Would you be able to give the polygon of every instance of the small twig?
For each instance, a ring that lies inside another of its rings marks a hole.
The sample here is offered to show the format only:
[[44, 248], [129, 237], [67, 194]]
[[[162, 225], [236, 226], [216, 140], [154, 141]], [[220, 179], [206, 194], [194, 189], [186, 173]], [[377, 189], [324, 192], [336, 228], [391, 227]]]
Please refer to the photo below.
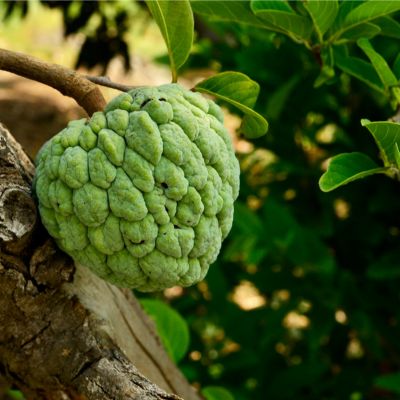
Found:
[[323, 66], [323, 61], [321, 55], [321, 47], [318, 45], [317, 45], [313, 47], [312, 46], [311, 50], [314, 57], [318, 65], [322, 68]]
[[0, 70], [4, 70], [45, 84], [56, 89], [62, 93], [75, 99], [78, 104], [84, 108], [89, 115], [96, 111], [104, 110], [106, 102], [98, 86], [73, 70], [60, 65], [48, 63], [31, 56], [22, 53], [6, 50], [0, 48]]
[[111, 81], [109, 77], [105, 76], [94, 76], [86, 75], [85, 78], [92, 82], [96, 84], [118, 90], [126, 92], [133, 89], [140, 87], [138, 86], [131, 86], [118, 83]]

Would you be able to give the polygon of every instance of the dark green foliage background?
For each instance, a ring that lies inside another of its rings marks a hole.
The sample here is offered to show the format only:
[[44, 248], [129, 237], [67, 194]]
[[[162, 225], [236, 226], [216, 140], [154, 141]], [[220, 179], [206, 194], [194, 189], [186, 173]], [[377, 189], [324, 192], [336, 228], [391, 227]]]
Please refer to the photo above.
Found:
[[[356, 182], [327, 194], [320, 191], [317, 182], [323, 171], [322, 164], [327, 158], [343, 152], [362, 151], [379, 163], [378, 150], [372, 138], [359, 122], [363, 117], [372, 121], [385, 120], [394, 114], [387, 100], [364, 84], [337, 71], [334, 80], [316, 89], [312, 86], [321, 69], [311, 51], [280, 34], [231, 23], [211, 22], [204, 18], [196, 18], [197, 38], [194, 52], [185, 69], [219, 65], [218, 72], [231, 70], [243, 72], [259, 83], [261, 90], [256, 110], [267, 118], [270, 124], [269, 135], [253, 141], [254, 152], [238, 155], [242, 166], [241, 191], [237, 204], [233, 228], [216, 263], [212, 266], [204, 284], [184, 290], [183, 295], [168, 301], [186, 320], [190, 326], [191, 342], [188, 354], [179, 364], [189, 380], [202, 386], [217, 385], [228, 388], [236, 399], [307, 400], [325, 400], [396, 399], [399, 395], [374, 387], [374, 380], [383, 374], [397, 372], [400, 366], [400, 291], [399, 242], [400, 226], [399, 183], [383, 176], [376, 176]], [[265, 306], [244, 312], [232, 299], [233, 289], [243, 281], [251, 282], [267, 300]], [[397, 58], [399, 39], [378, 37], [372, 40], [374, 46], [391, 64]], [[292, 310], [309, 318], [309, 325], [303, 329], [284, 327], [284, 318]], [[328, 124], [334, 124], [336, 133], [331, 143], [322, 143], [317, 133]], [[348, 205], [348, 214], [341, 218], [336, 211], [338, 202]], [[264, 166], [265, 149], [275, 154], [275, 161]], [[339, 323], [334, 317], [339, 309], [347, 315], [346, 323]], [[82, 22], [66, 21], [67, 33]], [[360, 343], [361, 351], [349, 351], [349, 343]], [[352, 50], [362, 58], [362, 52], [353, 45]], [[52, 6], [60, 6], [55, 2], [45, 1]], [[256, 202], [257, 209], [248, 206]], [[89, 6], [96, 9], [97, 1]]]
[[[269, 135], [252, 142], [256, 147], [253, 154], [239, 156], [242, 164], [241, 190], [232, 231], [225, 243], [221, 255], [206, 277], [208, 289], [205, 293], [193, 288], [171, 304], [189, 320], [192, 331], [192, 348], [201, 352], [201, 360], [180, 363], [189, 378], [205, 384], [217, 384], [229, 388], [237, 399], [302, 399], [306, 400], [337, 399], [395, 399], [399, 395], [374, 388], [374, 379], [383, 374], [397, 371], [400, 363], [399, 328], [399, 217], [399, 183], [378, 175], [346, 186], [328, 194], [322, 193], [318, 187], [323, 160], [342, 152], [363, 151], [379, 163], [379, 155], [373, 139], [360, 124], [360, 119], [385, 120], [395, 113], [385, 100], [363, 84], [338, 72], [336, 78], [329, 84], [314, 90], [313, 83], [319, 72], [319, 67], [311, 52], [280, 35], [230, 24], [206, 24], [219, 40], [199, 39], [198, 47], [206, 50], [192, 59], [191, 67], [198, 67], [200, 62], [210, 66], [212, 59], [221, 64], [221, 70], [243, 71], [262, 86], [257, 108], [270, 122]], [[243, 280], [252, 282], [267, 299], [267, 306], [244, 312], [229, 299], [233, 289]], [[377, 38], [373, 43], [378, 52], [384, 53], [387, 60], [393, 61], [398, 53], [398, 40]], [[283, 324], [284, 317], [292, 310], [307, 316], [311, 324], [305, 329], [286, 329]], [[319, 143], [317, 132], [328, 124], [336, 125], [336, 135], [331, 143]], [[277, 161], [263, 168], [255, 155], [262, 148], [276, 154]], [[336, 200], [347, 202], [349, 209], [347, 218], [339, 218], [335, 210]], [[224, 355], [224, 343], [229, 339], [239, 344], [241, 350]], [[290, 82], [295, 82], [283, 105], [277, 93]], [[361, 343], [362, 352], [353, 358], [348, 350], [351, 340]], [[257, 210], [249, 210], [249, 196], [256, 196], [261, 204]], [[348, 317], [345, 324], [335, 321], [336, 310], [343, 310]], [[290, 293], [289, 300], [278, 300], [282, 289]], [[287, 190], [294, 191], [296, 197], [285, 201]]]

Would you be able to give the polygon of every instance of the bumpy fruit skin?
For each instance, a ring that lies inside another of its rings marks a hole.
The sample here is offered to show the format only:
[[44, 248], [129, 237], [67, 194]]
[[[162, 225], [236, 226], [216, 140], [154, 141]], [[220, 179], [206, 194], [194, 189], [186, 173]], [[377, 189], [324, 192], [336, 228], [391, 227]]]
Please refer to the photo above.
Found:
[[43, 224], [59, 246], [77, 262], [89, 268], [102, 278], [118, 286], [134, 288], [141, 291], [156, 291], [176, 285], [188, 286], [202, 280], [219, 253], [222, 241], [230, 231], [233, 217], [233, 202], [238, 197], [239, 183], [239, 168], [229, 135], [223, 125], [223, 114], [217, 105], [199, 94], [187, 91], [175, 83], [154, 88], [146, 87], [121, 94], [110, 102], [103, 112], [97, 112], [88, 120], [84, 119], [70, 122], [68, 126], [45, 144], [37, 155], [34, 187]]

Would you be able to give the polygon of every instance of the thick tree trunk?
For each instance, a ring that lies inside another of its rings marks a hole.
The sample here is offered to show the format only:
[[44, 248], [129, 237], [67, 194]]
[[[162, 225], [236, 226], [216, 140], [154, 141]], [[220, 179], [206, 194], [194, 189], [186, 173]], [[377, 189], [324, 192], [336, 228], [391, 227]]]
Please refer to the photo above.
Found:
[[119, 289], [101, 280], [84, 267], [73, 264], [72, 260], [58, 249], [41, 226], [30, 190], [34, 167], [19, 145], [4, 127], [0, 125], [0, 391], [8, 384], [17, 386], [25, 393], [28, 399], [106, 399], [176, 399], [199, 400], [200, 396], [192, 388], [166, 354], [152, 324], [130, 291]]

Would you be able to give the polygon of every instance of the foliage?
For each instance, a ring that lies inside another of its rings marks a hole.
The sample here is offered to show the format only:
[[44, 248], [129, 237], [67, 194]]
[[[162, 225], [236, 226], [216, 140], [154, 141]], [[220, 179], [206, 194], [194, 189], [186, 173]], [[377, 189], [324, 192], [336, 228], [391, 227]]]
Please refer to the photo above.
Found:
[[256, 113], [253, 109], [259, 93], [259, 85], [250, 79], [246, 75], [236, 72], [230, 71], [215, 75], [199, 83], [195, 87], [195, 91], [203, 92], [216, 97], [233, 105], [244, 113], [244, 115], [240, 130], [247, 138], [256, 138], [264, 135], [267, 131], [268, 127], [268, 123], [260, 114]]
[[184, 357], [188, 349], [190, 340], [188, 327], [184, 319], [172, 308], [160, 300], [154, 299], [142, 299], [141, 304], [145, 310], [155, 322], [157, 330], [170, 357], [177, 363]]
[[400, 127], [399, 123], [381, 121], [377, 122], [371, 122], [365, 118], [361, 122], [370, 132], [374, 138], [380, 152], [380, 156], [384, 162], [384, 167], [380, 167], [366, 155], [362, 153], [345, 153], [334, 157], [329, 164], [328, 168], [319, 181], [321, 190], [325, 191], [329, 191], [347, 183], [374, 174], [385, 174], [390, 177], [399, 177], [400, 159], [399, 147], [400, 143]]
[[325, 192], [331, 191], [343, 185], [358, 179], [360, 179], [374, 174], [386, 172], [386, 168], [381, 168], [369, 157], [362, 153], [356, 152], [344, 153], [337, 156], [333, 157], [329, 164], [327, 171], [321, 176], [319, 183], [320, 188]]
[[154, 18], [159, 26], [167, 46], [172, 74], [173, 82], [177, 82], [177, 70], [184, 64], [188, 57], [193, 43], [193, 34], [194, 24], [193, 15], [189, 1], [172, 2], [166, 1], [150, 1], [146, 2]]
[[25, 400], [25, 398], [22, 393], [18, 390], [14, 390], [10, 389], [6, 394], [7, 395], [9, 399], [14, 400]]
[[[369, 39], [382, 35], [398, 38], [400, 31], [400, 25], [391, 17], [392, 13], [400, 10], [400, 3], [396, 1], [367, 1], [363, 2], [349, 1], [339, 3], [335, 0], [329, 2], [317, 0], [301, 2], [271, 1], [239, 1], [241, 9], [232, 10], [227, 2], [220, 2], [216, 6], [203, 1], [193, 1], [194, 9], [201, 14], [217, 20], [231, 20], [242, 24], [246, 24], [285, 34], [296, 42], [301, 43], [315, 55], [320, 65], [320, 73], [313, 84], [315, 88], [327, 83], [331, 83], [335, 76], [335, 66], [366, 83], [388, 98], [394, 108], [400, 105], [400, 89], [398, 85], [398, 79], [383, 56], [375, 50]], [[355, 178], [354, 171], [347, 171], [353, 180], [376, 173], [382, 173], [381, 169], [375, 168], [373, 173], [371, 169], [363, 170], [366, 155], [363, 159], [352, 157], [350, 162], [357, 164], [355, 168], [357, 177]], [[395, 135], [385, 139], [389, 144], [389, 148], [385, 151], [394, 152], [397, 147], [397, 135], [394, 128], [387, 133]], [[351, 56], [355, 43], [365, 54], [370, 62]], [[341, 177], [328, 186], [330, 190], [350, 181]], [[334, 167], [344, 162], [349, 163], [350, 157], [336, 157]], [[232, 11], [221, 18], [221, 5]], [[328, 175], [322, 178], [322, 183], [332, 179], [328, 170]], [[321, 187], [324, 191], [327, 187]]]
[[233, 396], [225, 389], [221, 387], [213, 386], [208, 386], [203, 389], [201, 393], [205, 398], [207, 400], [234, 400]]
[[388, 374], [378, 377], [375, 381], [376, 386], [380, 388], [385, 389], [391, 392], [398, 394], [400, 394], [400, 373], [394, 373], [392, 374]]
[[[396, 182], [377, 175], [326, 194], [320, 191], [317, 183], [327, 159], [341, 152], [363, 154], [350, 166], [362, 173], [371, 168], [395, 168], [397, 135], [386, 136], [390, 165], [386, 163], [377, 135], [369, 136], [366, 131], [393, 122], [359, 122], [365, 118], [372, 121], [385, 121], [394, 114], [397, 103], [398, 2], [337, 2], [337, 17], [333, 20], [335, 2], [205, 2], [194, 1], [191, 6], [206, 26], [195, 45], [197, 66], [220, 64], [220, 71], [241, 71], [259, 83], [261, 90], [256, 110], [269, 120], [270, 134], [251, 143], [241, 140], [238, 145], [242, 171], [241, 191], [235, 213], [234, 225], [220, 256], [203, 284], [169, 301], [186, 317], [191, 329], [191, 348], [188, 358], [179, 364], [190, 379], [205, 384], [224, 386], [238, 399], [356, 399], [397, 398], [398, 374], [385, 386], [384, 373], [397, 372], [399, 365], [397, 288], [399, 220]], [[384, 161], [379, 161], [378, 148]], [[324, 13], [324, 7], [332, 8]]]

